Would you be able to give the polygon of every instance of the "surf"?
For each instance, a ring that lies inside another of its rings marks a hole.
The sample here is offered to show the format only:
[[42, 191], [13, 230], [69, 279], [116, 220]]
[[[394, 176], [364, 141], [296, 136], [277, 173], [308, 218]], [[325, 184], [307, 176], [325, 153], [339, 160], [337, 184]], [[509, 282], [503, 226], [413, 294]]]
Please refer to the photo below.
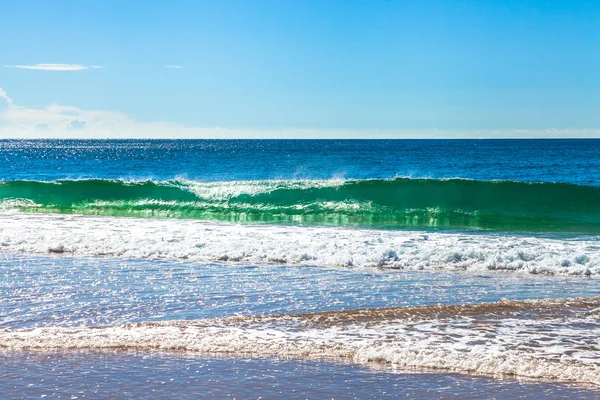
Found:
[[597, 237], [580, 238], [576, 240], [499, 234], [360, 229], [342, 227], [294, 226], [243, 224], [189, 220], [98, 217], [72, 215], [0, 214], [0, 253], [55, 254], [74, 256], [107, 256], [128, 259], [153, 259], [271, 264], [281, 264], [351, 268], [382, 268], [439, 271], [498, 271], [533, 274], [566, 275], [585, 277], [600, 275], [600, 244]]
[[432, 369], [472, 374], [503, 375], [600, 385], [600, 367], [597, 344], [600, 331], [597, 316], [600, 299], [596, 297], [515, 301], [502, 301], [494, 303], [366, 309], [272, 316], [236, 317], [180, 321], [142, 322], [109, 326], [50, 327], [16, 330], [7, 329], [0, 331], [0, 349], [37, 351], [70, 350], [125, 351], [132, 350], [170, 351], [245, 356], [272, 356], [317, 359], [329, 358], [350, 360], [360, 364], [381, 363], [409, 369]]
[[0, 209], [8, 211], [129, 217], [193, 219], [250, 223], [355, 226], [390, 229], [473, 230], [600, 233], [600, 187], [564, 183], [504, 181], [482, 181], [462, 179], [424, 179], [396, 178], [392, 179], [338, 180], [279, 180], [202, 182], [185, 180], [139, 181], [96, 179], [41, 181], [13, 180], [0, 182]]

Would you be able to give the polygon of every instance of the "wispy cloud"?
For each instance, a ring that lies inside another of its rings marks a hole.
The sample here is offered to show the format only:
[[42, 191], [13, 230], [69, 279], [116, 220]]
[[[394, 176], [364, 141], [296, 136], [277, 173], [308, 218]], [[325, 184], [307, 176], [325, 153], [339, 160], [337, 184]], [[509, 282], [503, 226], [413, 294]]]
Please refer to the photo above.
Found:
[[12, 99], [8, 96], [4, 89], [0, 88], [0, 98], [4, 99], [9, 103], [7, 104], [12, 105], [13, 103]]
[[77, 71], [91, 69], [95, 69], [104, 68], [101, 66], [92, 65], [70, 64], [58, 64], [44, 63], [46, 64], [24, 65], [6, 65], [3, 67], [8, 67], [24, 69], [35, 70], [60, 71]]
[[165, 65], [164, 68], [179, 69], [185, 68], [183, 66], [179, 65]]

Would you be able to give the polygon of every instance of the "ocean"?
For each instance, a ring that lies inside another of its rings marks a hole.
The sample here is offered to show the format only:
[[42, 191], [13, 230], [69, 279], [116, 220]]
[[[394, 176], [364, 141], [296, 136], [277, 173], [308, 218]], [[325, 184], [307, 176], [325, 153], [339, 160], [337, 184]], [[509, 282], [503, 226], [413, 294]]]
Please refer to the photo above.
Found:
[[0, 397], [12, 398], [316, 398], [549, 398], [600, 397], [600, 140], [535, 140], [0, 140]]

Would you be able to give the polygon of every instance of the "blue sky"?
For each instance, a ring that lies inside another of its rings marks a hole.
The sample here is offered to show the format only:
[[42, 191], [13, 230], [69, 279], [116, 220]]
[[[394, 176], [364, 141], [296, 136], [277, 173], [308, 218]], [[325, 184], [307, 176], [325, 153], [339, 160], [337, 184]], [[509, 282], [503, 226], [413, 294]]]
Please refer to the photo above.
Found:
[[145, 136], [188, 137], [463, 137], [600, 136], [600, 5], [600, 1], [449, 1], [349, 1], [200, 1], [111, 1], [56, 1], [4, 0], [0, 7], [0, 89], [0, 137], [36, 136], [115, 137]]

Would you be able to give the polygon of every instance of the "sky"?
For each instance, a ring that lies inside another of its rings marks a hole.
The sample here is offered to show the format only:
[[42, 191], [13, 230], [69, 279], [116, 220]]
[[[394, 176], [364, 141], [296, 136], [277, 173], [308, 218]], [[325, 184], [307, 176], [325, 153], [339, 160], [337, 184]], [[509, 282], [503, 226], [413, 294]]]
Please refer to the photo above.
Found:
[[361, 0], [269, 0], [212, 1], [194, 0], [95, 0], [0, 0], [0, 138], [26, 137], [313, 138], [600, 137], [600, 0], [505, 0]]

